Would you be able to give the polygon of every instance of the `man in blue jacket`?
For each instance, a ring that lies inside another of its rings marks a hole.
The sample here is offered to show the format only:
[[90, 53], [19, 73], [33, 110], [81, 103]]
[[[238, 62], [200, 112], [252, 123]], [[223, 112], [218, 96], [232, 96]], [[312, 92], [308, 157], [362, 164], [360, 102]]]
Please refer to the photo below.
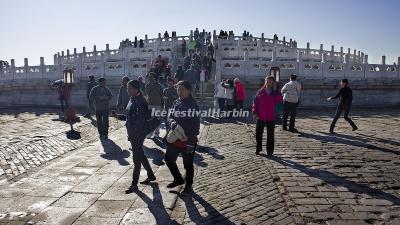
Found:
[[[200, 124], [200, 117], [195, 113], [199, 111], [199, 107], [196, 101], [191, 94], [191, 84], [187, 81], [181, 81], [177, 83], [178, 98], [174, 103], [172, 107], [173, 111], [169, 118], [169, 126], [172, 130], [178, 125], [182, 127], [187, 138], [187, 141], [182, 141], [178, 139], [175, 143], [168, 144], [165, 157], [165, 161], [171, 173], [174, 178], [173, 182], [167, 185], [168, 188], [172, 188], [185, 183], [186, 182], [183, 193], [192, 193], [192, 188], [194, 173], [194, 167], [193, 163], [195, 151], [198, 142], [197, 135], [199, 134]], [[185, 181], [182, 177], [177, 166], [176, 161], [179, 154], [182, 154], [184, 167], [186, 171]]]
[[146, 134], [143, 129], [145, 126], [145, 121], [150, 118], [150, 114], [147, 103], [140, 90], [140, 84], [138, 80], [133, 80], [129, 81], [127, 86], [130, 99], [127, 108], [127, 116], [126, 125], [128, 136], [128, 140], [131, 142], [134, 167], [132, 183], [126, 193], [130, 193], [138, 190], [138, 187], [137, 187], [139, 179], [141, 166], [143, 165], [147, 172], [147, 179], [141, 182], [143, 184], [147, 184], [151, 182], [157, 180], [152, 170], [148, 160], [144, 153], [143, 149], [143, 145]]

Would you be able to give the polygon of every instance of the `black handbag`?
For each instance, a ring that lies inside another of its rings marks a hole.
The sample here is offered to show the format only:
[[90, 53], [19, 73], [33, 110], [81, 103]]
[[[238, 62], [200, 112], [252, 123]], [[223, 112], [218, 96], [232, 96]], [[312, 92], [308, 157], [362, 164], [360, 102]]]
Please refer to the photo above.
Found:
[[146, 135], [147, 135], [151, 133], [159, 126], [160, 126], [161, 122], [159, 118], [155, 117], [151, 117], [150, 119], [146, 120], [144, 130]]

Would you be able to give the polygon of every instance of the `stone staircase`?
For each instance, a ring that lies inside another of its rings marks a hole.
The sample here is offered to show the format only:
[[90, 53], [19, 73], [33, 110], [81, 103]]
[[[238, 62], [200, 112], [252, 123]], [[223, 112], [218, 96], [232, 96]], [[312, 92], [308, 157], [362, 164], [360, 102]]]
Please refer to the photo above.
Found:
[[216, 82], [210, 80], [207, 84], [207, 87], [206, 92], [203, 93], [195, 92], [192, 93], [193, 97], [195, 98], [201, 109], [205, 109], [214, 108], [214, 91], [215, 87], [214, 83]]

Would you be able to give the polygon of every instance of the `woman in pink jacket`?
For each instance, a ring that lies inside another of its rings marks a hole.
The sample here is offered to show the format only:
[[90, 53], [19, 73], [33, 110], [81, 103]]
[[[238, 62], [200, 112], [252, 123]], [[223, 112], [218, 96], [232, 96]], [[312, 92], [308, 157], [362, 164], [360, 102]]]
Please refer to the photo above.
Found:
[[267, 144], [266, 146], [267, 150], [267, 154], [269, 157], [272, 156], [274, 149], [274, 140], [275, 118], [275, 105], [282, 102], [282, 94], [274, 89], [275, 78], [271, 76], [266, 77], [264, 86], [258, 91], [253, 102], [252, 109], [253, 115], [256, 120], [257, 118], [256, 129], [256, 140], [257, 144], [256, 149], [256, 153], [257, 155], [261, 152], [262, 148], [262, 140], [264, 129], [264, 127], [267, 127]]

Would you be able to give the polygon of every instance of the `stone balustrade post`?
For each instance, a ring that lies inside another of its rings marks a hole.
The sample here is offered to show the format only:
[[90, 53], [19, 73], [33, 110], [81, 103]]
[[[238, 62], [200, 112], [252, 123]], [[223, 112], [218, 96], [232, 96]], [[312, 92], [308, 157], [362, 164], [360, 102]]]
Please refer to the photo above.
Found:
[[11, 59], [10, 62], [11, 60], [11, 72], [14, 80], [15, 74], [15, 59]]
[[44, 69], [45, 64], [44, 61], [44, 57], [40, 57], [40, 71], [43, 79], [44, 73], [45, 72]]
[[24, 67], [25, 77], [27, 78], [28, 75], [30, 71], [29, 70], [29, 65], [28, 58], [24, 58]]
[[56, 65], [57, 65], [57, 60], [58, 60], [57, 58], [57, 54], [54, 54], [53, 57], [53, 64]]

